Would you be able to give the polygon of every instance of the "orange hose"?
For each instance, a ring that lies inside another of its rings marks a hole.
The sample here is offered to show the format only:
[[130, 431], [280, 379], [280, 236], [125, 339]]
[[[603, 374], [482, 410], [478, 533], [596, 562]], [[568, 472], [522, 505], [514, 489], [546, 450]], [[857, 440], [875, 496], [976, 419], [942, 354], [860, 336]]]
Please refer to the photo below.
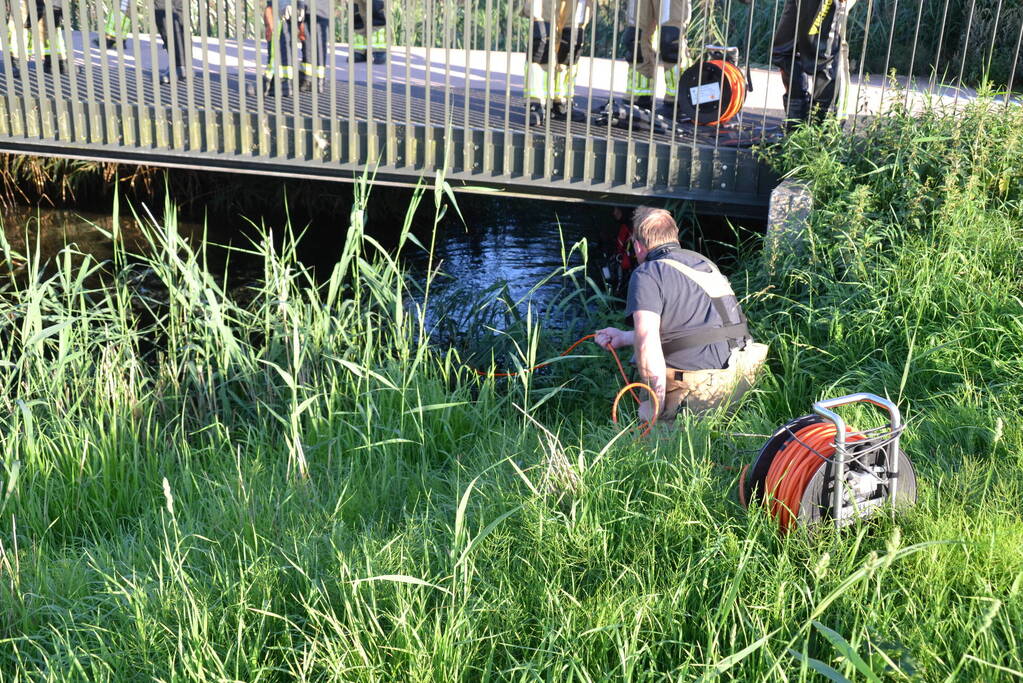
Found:
[[[549, 365], [553, 361], [546, 361], [530, 368], [515, 372], [503, 372], [491, 373], [477, 369], [472, 368], [478, 375], [488, 377], [512, 377], [521, 374], [531, 372]], [[589, 334], [579, 339], [561, 353], [558, 357], [566, 356], [580, 344], [584, 341], [593, 338], [596, 334]], [[620, 362], [619, 367], [621, 368]]]
[[723, 78], [731, 88], [731, 99], [717, 120], [704, 124], [710, 126], [721, 125], [737, 115], [744, 103], [746, 96], [746, 83], [745, 78], [740, 69], [732, 63], [722, 60], [712, 60], [707, 63], [717, 66], [722, 72]]
[[[783, 445], [772, 461], [767, 474], [765, 484], [770, 514], [776, 519], [783, 534], [788, 532], [794, 525], [799, 514], [801, 500], [808, 484], [824, 461], [834, 456], [836, 428], [832, 423], [816, 423], [801, 429]], [[861, 440], [862, 436], [852, 436], [849, 441]], [[852, 431], [847, 426], [847, 433]]]
[[[614, 348], [609, 343], [605, 348], [611, 352], [621, 375], [626, 385], [617, 394], [612, 405], [612, 421], [617, 425], [617, 408], [620, 400], [626, 391], [630, 393], [638, 404], [642, 402], [635, 392], [637, 388], [645, 389], [652, 397], [654, 411], [652, 419], [646, 422], [646, 426], [640, 437], [649, 434], [652, 426], [656, 421], [659, 410], [659, 401], [652, 388], [641, 382], [630, 382], [618, 355]], [[474, 368], [470, 368], [480, 376], [489, 377], [512, 377], [524, 373], [531, 372], [548, 365], [553, 361], [546, 361], [530, 368], [515, 372], [501, 372], [491, 373]], [[594, 338], [596, 334], [590, 334], [582, 337], [576, 341], [558, 356], [560, 357], [567, 355], [584, 341]]]

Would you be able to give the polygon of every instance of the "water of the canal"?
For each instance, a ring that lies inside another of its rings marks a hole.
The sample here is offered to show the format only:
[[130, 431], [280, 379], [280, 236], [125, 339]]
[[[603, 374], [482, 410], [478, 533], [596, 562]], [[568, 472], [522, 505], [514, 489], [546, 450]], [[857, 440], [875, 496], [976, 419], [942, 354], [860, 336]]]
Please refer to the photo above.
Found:
[[[414, 232], [423, 246], [434, 244], [433, 255], [413, 244], [406, 244], [401, 256], [414, 281], [421, 282], [430, 265], [439, 272], [432, 285], [429, 318], [433, 324], [438, 316], [467, 316], [466, 306], [477, 306], [487, 299], [519, 316], [531, 308], [534, 315], [543, 317], [558, 302], [565, 284], [564, 271], [574, 269], [577, 278], [589, 277], [597, 288], [605, 287], [601, 272], [619, 225], [609, 206], [578, 203], [564, 203], [459, 194], [459, 212], [449, 210], [433, 236], [433, 198], [426, 199], [416, 218]], [[38, 247], [41, 263], [54, 259], [67, 244], [104, 262], [113, 258], [112, 235], [118, 235], [130, 252], [145, 248], [147, 241], [132, 214], [146, 215], [147, 210], [137, 205], [134, 211], [122, 205], [117, 231], [110, 213], [7, 205], [0, 213], [5, 238], [13, 254], [23, 256]], [[296, 211], [291, 211], [293, 222], [302, 232], [298, 256], [320, 276], [326, 275], [342, 250], [348, 218], [343, 212], [334, 216], [312, 215], [295, 219]], [[207, 214], [203, 222], [179, 220], [179, 232], [195, 243], [205, 235], [208, 244], [246, 246], [265, 228], [282, 234], [283, 218], [264, 215], [250, 222], [241, 213], [229, 217]], [[697, 217], [676, 206], [683, 246], [703, 250], [721, 261], [725, 271], [736, 237], [727, 220], [715, 217]], [[411, 194], [405, 191], [376, 188], [369, 199], [367, 231], [386, 245], [393, 244]], [[228, 276], [237, 286], [261, 275], [261, 268], [248, 267], [244, 254], [234, 253], [230, 259]], [[212, 247], [211, 267], [222, 268], [224, 250]], [[23, 275], [30, 266], [15, 256], [14, 271]], [[553, 324], [565, 318], [563, 310], [550, 316]], [[497, 314], [493, 322], [508, 318]]]

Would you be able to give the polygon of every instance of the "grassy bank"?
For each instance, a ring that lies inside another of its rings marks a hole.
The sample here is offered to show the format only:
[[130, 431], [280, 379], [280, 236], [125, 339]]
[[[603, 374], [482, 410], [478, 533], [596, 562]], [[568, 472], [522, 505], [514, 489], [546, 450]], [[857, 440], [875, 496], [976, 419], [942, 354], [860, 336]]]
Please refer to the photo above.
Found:
[[[769, 371], [741, 412], [643, 442], [619, 433], [607, 416], [616, 385], [612, 360], [592, 347], [533, 376], [483, 380], [463, 366], [463, 357], [495, 343], [491, 329], [471, 328], [456, 351], [433, 345], [411, 302], [430, 299], [363, 230], [367, 196], [358, 192], [334, 274], [318, 286], [279, 239], [252, 247], [264, 264], [264, 282], [240, 305], [173, 230], [174, 212], [151, 235], [151, 257], [120, 256], [115, 286], [90, 292], [82, 282], [96, 263], [62, 267], [22, 288], [4, 284], [0, 334], [0, 673], [3, 680], [676, 680], [721, 675], [742, 680], [809, 679], [824, 671], [834, 680], [997, 680], [1023, 673], [1018, 625], [1023, 619], [1023, 487], [1021, 254], [1023, 115], [977, 109], [960, 119], [894, 117], [854, 141], [831, 129], [802, 131], [776, 154], [778, 167], [815, 182], [818, 202], [807, 251], [770, 272], [756, 251], [741, 254], [732, 276], [759, 337], [773, 346]], [[808, 411], [811, 400], [863, 389], [897, 398], [911, 422], [904, 441], [922, 486], [919, 505], [905, 514], [838, 533], [778, 535], [760, 512], [746, 513], [735, 501], [736, 470], [773, 428]], [[501, 363], [527, 365], [556, 354], [576, 337], [617, 315], [577, 269], [564, 277], [571, 330], [553, 330], [535, 318], [507, 331], [519, 350]], [[130, 282], [142, 270], [166, 284], [168, 300], [145, 297]], [[413, 200], [444, 212], [446, 193], [427, 191]], [[405, 231], [401, 249], [420, 249]]]

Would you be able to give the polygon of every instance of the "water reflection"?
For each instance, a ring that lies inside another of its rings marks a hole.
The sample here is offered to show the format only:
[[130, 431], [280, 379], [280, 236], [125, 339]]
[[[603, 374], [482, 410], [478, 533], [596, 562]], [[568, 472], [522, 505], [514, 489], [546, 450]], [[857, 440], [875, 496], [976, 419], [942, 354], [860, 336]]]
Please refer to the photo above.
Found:
[[[64, 209], [47, 209], [14, 205], [2, 207], [0, 217], [7, 248], [0, 251], [0, 272], [16, 279], [24, 278], [29, 272], [28, 255], [38, 259], [44, 272], [65, 247], [73, 247], [70, 251], [73, 263], [81, 263], [86, 254], [101, 264], [114, 258], [114, 238], [120, 241], [127, 253], [142, 253], [149, 244], [149, 240], [131, 214], [121, 216], [116, 225], [111, 214]], [[193, 244], [202, 235], [200, 225], [179, 221], [178, 232]]]

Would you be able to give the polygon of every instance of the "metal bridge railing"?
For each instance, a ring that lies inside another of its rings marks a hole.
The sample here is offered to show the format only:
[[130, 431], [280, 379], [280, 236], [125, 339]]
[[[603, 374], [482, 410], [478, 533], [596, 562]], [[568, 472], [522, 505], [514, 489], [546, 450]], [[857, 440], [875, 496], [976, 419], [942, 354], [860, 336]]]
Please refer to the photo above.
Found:
[[[289, 174], [345, 177], [367, 169], [387, 181], [406, 182], [440, 173], [466, 184], [498, 186], [525, 194], [589, 197], [664, 196], [756, 203], [768, 184], [748, 148], [781, 135], [802, 82], [810, 111], [823, 101], [843, 116], [878, 115], [895, 104], [914, 109], [936, 102], [956, 106], [983, 85], [1003, 94], [1007, 107], [1020, 86], [1023, 5], [1007, 0], [676, 0], [306, 0], [273, 0], [268, 15], [266, 0], [0, 0], [6, 27], [0, 33], [0, 148]], [[710, 44], [738, 47], [731, 88], [747, 91], [741, 109], [723, 125], [705, 125], [708, 105], [720, 116], [729, 103], [723, 78], [696, 66]], [[789, 49], [782, 30], [788, 21], [799, 28]], [[640, 72], [650, 61], [657, 65], [650, 80]], [[678, 82], [678, 97], [662, 105]], [[838, 84], [833, 105], [828, 83]]]

